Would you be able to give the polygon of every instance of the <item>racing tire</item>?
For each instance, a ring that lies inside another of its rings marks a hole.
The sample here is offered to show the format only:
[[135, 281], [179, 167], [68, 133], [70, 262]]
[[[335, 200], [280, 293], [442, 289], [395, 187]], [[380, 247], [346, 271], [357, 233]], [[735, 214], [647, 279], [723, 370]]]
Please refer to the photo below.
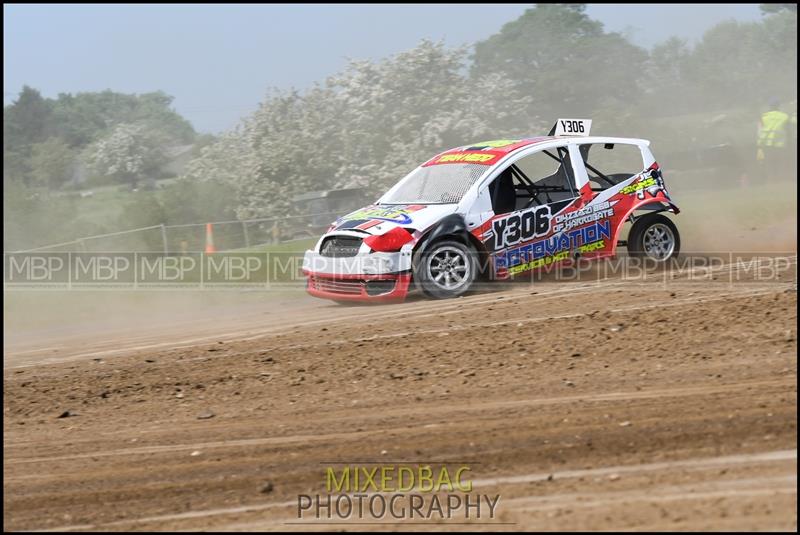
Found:
[[680, 248], [680, 236], [676, 226], [671, 220], [662, 214], [653, 213], [639, 217], [634, 223], [629, 233], [627, 244], [629, 255], [633, 257], [646, 259], [660, 263], [665, 263], [679, 254]]
[[465, 294], [470, 288], [477, 277], [479, 268], [477, 258], [477, 253], [474, 248], [459, 241], [445, 239], [430, 244], [424, 250], [417, 254], [412, 268], [414, 279], [417, 285], [427, 296], [437, 299], [455, 298]]

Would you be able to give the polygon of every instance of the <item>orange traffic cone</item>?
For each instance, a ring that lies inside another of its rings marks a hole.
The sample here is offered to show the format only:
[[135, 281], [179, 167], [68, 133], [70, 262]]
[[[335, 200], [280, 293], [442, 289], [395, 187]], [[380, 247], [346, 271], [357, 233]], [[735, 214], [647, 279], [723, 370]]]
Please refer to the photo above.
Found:
[[212, 224], [207, 222], [206, 229], [206, 240], [205, 253], [215, 253], [216, 249], [214, 245]]

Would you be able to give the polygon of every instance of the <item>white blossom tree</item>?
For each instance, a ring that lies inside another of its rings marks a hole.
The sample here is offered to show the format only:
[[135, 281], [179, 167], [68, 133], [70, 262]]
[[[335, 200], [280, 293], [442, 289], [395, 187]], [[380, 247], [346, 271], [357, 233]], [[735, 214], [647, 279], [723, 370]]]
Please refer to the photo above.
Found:
[[145, 125], [140, 123], [124, 123], [117, 126], [108, 134], [87, 147], [85, 154], [86, 162], [91, 170], [98, 175], [120, 182], [135, 186], [139, 180], [149, 177], [154, 179], [154, 174], [166, 159], [163, 151], [164, 141], [160, 136]]
[[185, 178], [195, 180], [221, 180], [231, 185], [239, 198], [237, 213], [242, 218], [289, 213], [291, 196], [308, 191], [357, 186], [367, 187], [377, 194], [422, 162], [444, 149], [486, 139], [538, 133], [543, 126], [521, 124], [515, 111], [528, 103], [528, 98], [518, 93], [515, 85], [498, 73], [472, 80], [466, 71], [466, 49], [448, 49], [442, 44], [425, 40], [413, 49], [376, 62], [354, 60], [342, 71], [304, 93], [274, 91], [268, 94], [260, 108], [215, 144], [204, 149], [202, 155], [188, 166]]

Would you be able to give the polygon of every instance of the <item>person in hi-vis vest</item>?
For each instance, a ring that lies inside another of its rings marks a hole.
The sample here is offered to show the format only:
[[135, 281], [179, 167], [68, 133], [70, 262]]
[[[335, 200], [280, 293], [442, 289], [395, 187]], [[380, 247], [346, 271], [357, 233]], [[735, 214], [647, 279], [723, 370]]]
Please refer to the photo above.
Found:
[[778, 109], [780, 105], [776, 99], [770, 102], [770, 109], [763, 113], [759, 123], [757, 143], [757, 153], [756, 158], [760, 165], [764, 179], [778, 179], [780, 173], [788, 171], [788, 162], [787, 155], [789, 151], [789, 146], [794, 142], [790, 134], [790, 115]]

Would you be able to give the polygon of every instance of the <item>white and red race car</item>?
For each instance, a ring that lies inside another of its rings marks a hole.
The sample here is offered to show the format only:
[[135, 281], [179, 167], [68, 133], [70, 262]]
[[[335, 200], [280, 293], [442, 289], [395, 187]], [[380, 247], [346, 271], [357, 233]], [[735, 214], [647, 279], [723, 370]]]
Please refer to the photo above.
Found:
[[[618, 245], [626, 246], [629, 254], [661, 263], [679, 254], [680, 236], [673, 222], [660, 212], [679, 212], [665, 188], [660, 169], [649, 148], [649, 141], [642, 139], [588, 136], [592, 121], [583, 119], [559, 119], [549, 136], [475, 143], [440, 153], [412, 171], [373, 204], [337, 219], [303, 259], [303, 272], [307, 278], [307, 291], [313, 296], [341, 301], [381, 301], [405, 299], [413, 283], [429, 296], [436, 298], [455, 297], [466, 293], [477, 279], [501, 280], [517, 274], [583, 258], [615, 256]], [[619, 239], [625, 222], [633, 222], [626, 242]]]

